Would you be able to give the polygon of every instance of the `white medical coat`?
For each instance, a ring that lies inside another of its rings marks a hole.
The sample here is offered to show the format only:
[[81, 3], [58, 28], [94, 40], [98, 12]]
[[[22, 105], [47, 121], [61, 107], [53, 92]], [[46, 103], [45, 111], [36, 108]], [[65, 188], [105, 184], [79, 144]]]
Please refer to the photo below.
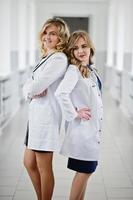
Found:
[[[65, 156], [81, 160], [97, 161], [99, 156], [99, 148], [101, 128], [103, 115], [103, 106], [102, 102], [101, 93], [98, 86], [97, 78], [93, 70], [88, 78], [83, 78], [80, 72], [76, 66], [70, 64], [64, 78], [57, 89], [55, 95], [60, 103], [64, 113], [65, 120], [67, 121], [68, 125], [65, 137], [63, 144], [61, 148], [61, 154], [65, 155]], [[91, 119], [87, 120], [77, 119], [77, 114], [76, 109], [78, 110], [85, 107], [91, 108]]]
[[68, 65], [67, 58], [65, 54], [60, 52], [56, 52], [43, 63], [34, 73], [34, 81], [32, 78], [28, 79], [23, 88], [23, 92], [26, 99], [31, 98], [35, 95], [40, 93], [47, 89], [47, 95], [43, 97], [35, 99], [32, 100], [29, 104], [29, 127], [28, 148], [30, 149], [50, 151], [58, 151], [59, 147], [60, 147], [59, 140], [59, 132], [61, 120], [61, 112], [60, 107], [54, 95], [56, 89], [64, 75], [66, 71]]

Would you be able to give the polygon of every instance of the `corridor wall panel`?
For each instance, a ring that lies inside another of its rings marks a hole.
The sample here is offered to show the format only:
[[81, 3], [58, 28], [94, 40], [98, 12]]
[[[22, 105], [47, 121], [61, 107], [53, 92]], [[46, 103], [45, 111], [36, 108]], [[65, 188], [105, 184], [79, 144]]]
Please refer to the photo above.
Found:
[[0, 112], [1, 110], [0, 117], [0, 125], [1, 125], [10, 118], [11, 112], [11, 81], [9, 76], [5, 76], [7, 77], [1, 77], [0, 80], [0, 107], [1, 105]]
[[[107, 47], [107, 56], [106, 67], [106, 71], [111, 70], [109, 69], [111, 66], [113, 73], [112, 82], [112, 86], [110, 83], [110, 87], [106, 81], [106, 83], [109, 87], [112, 97], [115, 101], [119, 101], [119, 104], [124, 113], [132, 118], [133, 118], [133, 104], [132, 97], [133, 91], [132, 93], [133, 87], [132, 87], [133, 65], [133, 22], [132, 24], [133, 14], [132, 10], [133, 6], [133, 1], [131, 0], [122, 0], [124, 1], [118, 0], [111, 0], [109, 6], [108, 32]], [[107, 76], [105, 80], [108, 80]]]

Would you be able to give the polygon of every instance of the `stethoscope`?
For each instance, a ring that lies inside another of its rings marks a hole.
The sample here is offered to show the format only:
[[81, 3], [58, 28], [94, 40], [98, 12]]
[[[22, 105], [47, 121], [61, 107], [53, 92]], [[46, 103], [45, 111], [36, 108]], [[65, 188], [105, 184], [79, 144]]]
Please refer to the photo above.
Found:
[[33, 73], [32, 76], [33, 81], [34, 79], [34, 73], [47, 59], [48, 61], [48, 57], [49, 59], [55, 52], [51, 53], [50, 55], [42, 57], [42, 59], [40, 61], [35, 67], [32, 73]]

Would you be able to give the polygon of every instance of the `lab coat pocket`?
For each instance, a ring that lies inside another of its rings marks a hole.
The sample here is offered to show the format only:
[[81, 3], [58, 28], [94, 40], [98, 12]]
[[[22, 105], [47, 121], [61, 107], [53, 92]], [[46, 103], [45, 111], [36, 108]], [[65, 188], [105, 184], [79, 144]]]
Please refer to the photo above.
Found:
[[80, 125], [81, 131], [84, 132], [85, 136], [85, 137], [90, 139], [94, 137], [95, 134], [93, 133], [95, 133], [97, 129], [96, 130], [96, 126], [93, 120], [89, 119], [91, 120], [82, 120], [81, 118]]
[[100, 142], [100, 135], [97, 128], [96, 121], [91, 119], [92, 120], [88, 120], [84, 121], [86, 120], [81, 120], [81, 130], [83, 134], [82, 137], [82, 141], [84, 137], [84, 142], [85, 142], [89, 141], [88, 142], [91, 146], [95, 146], [95, 145], [97, 146]]
[[51, 108], [49, 104], [45, 105], [46, 104], [42, 104], [31, 102], [29, 112], [30, 110], [29, 117], [31, 120], [33, 124], [40, 126], [46, 125], [50, 125], [51, 120], [52, 112]]

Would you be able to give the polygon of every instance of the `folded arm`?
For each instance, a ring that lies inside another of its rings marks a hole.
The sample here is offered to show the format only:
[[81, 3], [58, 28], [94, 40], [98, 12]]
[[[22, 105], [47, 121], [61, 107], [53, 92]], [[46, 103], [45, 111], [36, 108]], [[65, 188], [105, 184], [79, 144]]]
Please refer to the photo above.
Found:
[[64, 57], [66, 56], [57, 56], [49, 60], [49, 62], [44, 68], [41, 73], [37, 78], [38, 79], [30, 80], [26, 85], [26, 90], [27, 96], [30, 96], [31, 98], [42, 93], [43, 92], [53, 83], [65, 73], [67, 66], [67, 58]]

